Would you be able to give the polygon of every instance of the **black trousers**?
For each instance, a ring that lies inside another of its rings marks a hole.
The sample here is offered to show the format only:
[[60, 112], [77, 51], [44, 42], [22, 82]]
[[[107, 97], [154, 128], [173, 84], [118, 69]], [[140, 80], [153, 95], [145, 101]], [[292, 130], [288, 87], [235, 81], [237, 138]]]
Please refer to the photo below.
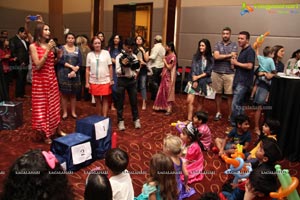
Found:
[[25, 68], [18, 69], [15, 71], [16, 75], [16, 81], [15, 96], [16, 98], [20, 97], [23, 98], [25, 94], [25, 89], [27, 81], [26, 78], [28, 71], [28, 69], [24, 67]]
[[158, 68], [154, 67], [152, 68], [153, 74], [154, 75], [150, 76], [149, 81], [149, 87], [151, 95], [151, 100], [155, 100], [158, 90], [161, 80], [161, 76], [162, 70], [164, 68]]
[[129, 98], [133, 120], [134, 121], [138, 119], [139, 119], [138, 109], [137, 100], [137, 91], [136, 80], [133, 78], [118, 77], [118, 80], [116, 93], [117, 99], [116, 103], [117, 113], [118, 122], [120, 121], [124, 121], [123, 114], [123, 109], [125, 97], [125, 91], [127, 91]]

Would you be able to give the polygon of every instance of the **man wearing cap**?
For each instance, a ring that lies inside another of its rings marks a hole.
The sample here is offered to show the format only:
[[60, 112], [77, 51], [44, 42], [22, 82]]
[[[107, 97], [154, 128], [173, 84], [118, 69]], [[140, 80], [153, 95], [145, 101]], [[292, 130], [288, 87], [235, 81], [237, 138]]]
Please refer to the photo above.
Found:
[[155, 100], [156, 96], [161, 80], [161, 75], [160, 77], [164, 64], [163, 59], [165, 55], [165, 49], [162, 44], [162, 36], [158, 35], [156, 35], [154, 39], [154, 46], [151, 50], [151, 52], [149, 58], [149, 66], [152, 70], [153, 74], [150, 78], [149, 81], [151, 96], [151, 100]]

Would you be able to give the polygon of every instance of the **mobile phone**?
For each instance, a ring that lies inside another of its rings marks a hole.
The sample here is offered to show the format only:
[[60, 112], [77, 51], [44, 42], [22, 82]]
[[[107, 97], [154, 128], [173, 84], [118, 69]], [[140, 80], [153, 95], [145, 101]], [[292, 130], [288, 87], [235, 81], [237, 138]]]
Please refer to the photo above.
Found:
[[39, 18], [36, 16], [29, 16], [29, 18], [31, 21], [35, 21]]

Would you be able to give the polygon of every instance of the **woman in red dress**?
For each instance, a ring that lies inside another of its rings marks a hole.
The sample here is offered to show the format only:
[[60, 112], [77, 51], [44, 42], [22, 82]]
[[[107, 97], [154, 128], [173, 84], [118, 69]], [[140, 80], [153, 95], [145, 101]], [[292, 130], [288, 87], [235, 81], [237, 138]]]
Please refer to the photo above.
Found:
[[155, 101], [153, 107], [154, 110], [164, 110], [166, 111], [165, 115], [170, 115], [172, 112], [172, 105], [175, 100], [175, 92], [176, 72], [177, 58], [176, 56], [175, 47], [173, 42], [169, 42], [166, 46], [166, 57], [163, 59], [164, 63], [164, 67], [161, 76], [161, 81]]
[[50, 37], [50, 33], [49, 26], [41, 22], [36, 25], [34, 37], [35, 42], [30, 45], [30, 49], [32, 58], [32, 69], [33, 73], [32, 82], [32, 128], [38, 131], [43, 134], [45, 143], [50, 144], [52, 142], [51, 138], [58, 130], [58, 133], [63, 133], [59, 130], [60, 118], [60, 98], [57, 80], [55, 73], [54, 66], [55, 59], [54, 52], [55, 42], [52, 40], [48, 41]]

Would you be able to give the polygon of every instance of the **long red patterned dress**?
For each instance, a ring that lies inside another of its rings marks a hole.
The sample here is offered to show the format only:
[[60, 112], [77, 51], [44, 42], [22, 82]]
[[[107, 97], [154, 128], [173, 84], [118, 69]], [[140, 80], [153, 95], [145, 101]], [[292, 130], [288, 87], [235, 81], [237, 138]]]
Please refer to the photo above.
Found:
[[176, 55], [173, 53], [169, 53], [165, 58], [168, 64], [172, 63], [172, 67], [170, 70], [165, 66], [163, 69], [161, 77], [161, 81], [157, 94], [153, 107], [154, 110], [168, 110], [169, 107], [172, 106], [172, 102], [176, 101], [175, 100], [175, 93], [176, 73]]
[[[44, 132], [47, 138], [54, 134], [56, 129], [60, 122], [60, 99], [57, 79], [55, 74], [54, 65], [54, 52], [50, 51], [46, 60], [43, 66], [38, 71], [34, 62], [32, 64], [33, 73], [32, 76], [32, 128], [36, 130]], [[42, 48], [42, 47], [35, 43], [39, 60], [43, 56], [46, 50]]]

